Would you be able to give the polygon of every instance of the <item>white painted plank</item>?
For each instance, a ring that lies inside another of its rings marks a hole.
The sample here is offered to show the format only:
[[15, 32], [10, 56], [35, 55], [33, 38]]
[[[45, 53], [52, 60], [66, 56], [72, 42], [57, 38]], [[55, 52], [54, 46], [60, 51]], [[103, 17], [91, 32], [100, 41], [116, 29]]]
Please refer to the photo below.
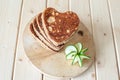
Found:
[[114, 48], [113, 37], [112, 33], [110, 20], [109, 13], [108, 9], [107, 0], [91, 0], [91, 8], [93, 23], [93, 34], [95, 42], [96, 50], [96, 70], [97, 80], [119, 80], [118, 77], [117, 67], [116, 62], [115, 50]]
[[[70, 10], [71, 10], [77, 13], [78, 14], [81, 21], [81, 23], [82, 23], [88, 28], [92, 35], [92, 31], [91, 20], [90, 13], [89, 4], [89, 0], [78, 0], [80, 1], [76, 0], [70, 0]], [[91, 68], [87, 71], [81, 75], [77, 77], [72, 79], [73, 80], [95, 80], [95, 74], [94, 63]]]
[[[120, 53], [119, 55], [120, 51], [120, 13], [119, 15], [120, 11], [120, 0], [113, 0], [115, 1], [111, 0], [107, 0], [109, 1], [109, 5], [111, 16], [112, 23], [113, 29], [115, 40], [116, 50], [118, 62], [119, 69], [119, 73], [120, 73]], [[120, 75], [120, 74], [119, 74], [119, 75]]]
[[69, 78], [64, 78], [60, 77], [62, 78], [52, 76], [44, 75], [43, 80], [69, 80]]
[[21, 0], [0, 0], [0, 80], [11, 80], [12, 72], [13, 63], [14, 59], [14, 54], [16, 42], [17, 32], [19, 19], [19, 15], [21, 4]]
[[[61, 12], [66, 11], [68, 10], [68, 0], [47, 0], [47, 7], [52, 7], [59, 11], [63, 11]], [[67, 78], [59, 78], [51, 77], [44, 75], [44, 76], [43, 80], [70, 80]]]
[[68, 1], [70, 0], [47, 0], [47, 7], [52, 7], [58, 10], [59, 11], [64, 11], [68, 10], [69, 4], [68, 6]]
[[46, 2], [45, 0], [24, 0], [23, 3], [22, 13], [21, 18], [20, 28], [19, 32], [18, 43], [16, 55], [16, 59], [14, 73], [14, 80], [42, 80], [42, 76], [40, 72], [37, 70], [36, 69], [26, 57], [23, 47], [22, 40], [22, 36], [24, 29], [26, 25], [32, 18], [33, 17], [40, 12], [42, 12], [44, 10]]

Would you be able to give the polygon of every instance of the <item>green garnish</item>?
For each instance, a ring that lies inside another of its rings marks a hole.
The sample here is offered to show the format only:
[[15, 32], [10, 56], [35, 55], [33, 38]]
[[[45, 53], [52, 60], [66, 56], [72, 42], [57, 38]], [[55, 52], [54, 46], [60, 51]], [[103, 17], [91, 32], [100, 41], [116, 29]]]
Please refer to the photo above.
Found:
[[85, 59], [89, 59], [91, 58], [84, 53], [87, 52], [88, 48], [84, 48], [83, 50], [83, 45], [80, 43], [76, 43], [75, 45], [71, 45], [67, 46], [65, 50], [66, 58], [67, 59], [71, 59], [72, 61], [72, 65], [78, 62], [79, 66], [82, 67], [83, 63], [84, 58]]

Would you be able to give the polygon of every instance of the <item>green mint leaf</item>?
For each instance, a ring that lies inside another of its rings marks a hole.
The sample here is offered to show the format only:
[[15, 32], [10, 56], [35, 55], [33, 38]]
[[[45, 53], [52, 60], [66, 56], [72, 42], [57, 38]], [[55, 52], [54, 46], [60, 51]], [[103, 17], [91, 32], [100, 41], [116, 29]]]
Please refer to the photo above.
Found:
[[72, 45], [67, 46], [65, 50], [66, 58], [67, 59], [71, 59], [72, 61], [72, 65], [76, 63], [78, 63], [81, 68], [83, 65], [83, 61], [84, 59], [88, 59], [92, 58], [86, 55], [85, 56], [85, 52], [89, 49], [87, 48], [82, 49], [83, 47], [81, 43], [76, 43], [78, 44]]
[[76, 51], [71, 51], [70, 53], [66, 55], [66, 57], [72, 54], [76, 54]]
[[75, 60], [77, 55], [75, 55], [72, 62], [72, 66], [75, 62]]
[[66, 55], [66, 58], [69, 59], [73, 59], [73, 57], [77, 54], [76, 51], [71, 51], [70, 53]]
[[84, 54], [88, 49], [89, 48], [86, 48], [82, 49], [80, 54]]
[[77, 54], [74, 60], [73, 64], [77, 63], [79, 60], [79, 56]]
[[82, 60], [85, 59], [90, 59], [90, 57], [86, 55], [80, 55], [80, 56]]
[[75, 51], [77, 54], [77, 50], [75, 46], [71, 45], [69, 46], [67, 46], [65, 50], [66, 55], [72, 52], [73, 51]]
[[81, 68], [83, 65], [82, 60], [79, 56], [79, 60], [78, 63]]
[[80, 52], [82, 49], [82, 44], [81, 43], [77, 43], [76, 45], [75, 43], [75, 47], [76, 47], [78, 52]]

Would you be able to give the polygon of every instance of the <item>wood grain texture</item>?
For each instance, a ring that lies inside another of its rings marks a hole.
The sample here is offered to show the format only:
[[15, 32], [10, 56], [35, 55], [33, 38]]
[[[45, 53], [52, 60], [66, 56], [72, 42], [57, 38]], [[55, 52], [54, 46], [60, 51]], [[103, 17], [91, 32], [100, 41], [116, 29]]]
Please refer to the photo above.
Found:
[[[97, 52], [96, 59], [96, 67], [92, 66], [90, 69], [80, 76], [72, 79], [73, 80], [119, 80], [118, 77], [119, 77], [120, 79], [120, 75], [118, 76], [117, 65], [118, 65], [119, 71], [120, 74], [120, 37], [120, 13], [119, 15], [120, 9], [120, 0], [74, 0], [70, 0], [73, 2], [69, 3], [68, 4], [69, 0], [47, 0], [47, 6], [50, 6], [56, 8], [61, 11], [71, 10], [76, 12], [78, 13], [81, 20], [89, 30], [92, 34], [91, 22], [90, 17], [90, 11], [91, 9], [92, 15], [93, 35]], [[15, 62], [15, 66], [13, 80], [42, 80], [42, 78], [41, 74], [31, 63], [26, 56], [24, 50], [23, 51], [22, 38], [22, 34], [25, 27], [29, 20], [44, 9], [46, 5], [46, 0], [23, 0], [24, 1], [23, 3], [22, 16], [18, 16], [20, 15], [20, 9], [22, 1], [22, 0], [4, 0], [0, 0], [0, 80], [11, 80], [13, 63], [15, 54], [15, 50], [16, 40], [18, 32], [19, 17], [21, 17], [21, 20], [19, 33], [16, 56]], [[44, 75], [43, 80], [70, 80], [67, 78], [57, 78]], [[70, 9], [69, 5], [72, 5], [71, 9]], [[95, 75], [95, 70], [93, 69], [96, 69], [96, 73]], [[90, 7], [89, 5], [89, 1], [90, 1]], [[116, 63], [116, 59], [118, 60]]]
[[[119, 15], [120, 11], [120, 7], [118, 7], [120, 2], [120, 0], [113, 0], [115, 1], [111, 0], [108, 0], [108, 4], [109, 6], [111, 19], [113, 32], [114, 34], [114, 38], [116, 50], [117, 55], [116, 55], [118, 60], [119, 74], [120, 72], [120, 13]], [[120, 77], [120, 74], [119, 75]]]
[[23, 3], [22, 13], [21, 18], [20, 29], [19, 31], [18, 42], [16, 54], [16, 58], [14, 72], [14, 80], [42, 80], [42, 76], [40, 72], [36, 70], [36, 68], [31, 65], [31, 63], [27, 58], [24, 51], [22, 41], [23, 32], [26, 25], [29, 21], [34, 16], [40, 12], [41, 12], [43, 11], [45, 7], [45, 2], [47, 1], [43, 0], [24, 0]]
[[[78, 14], [80, 19], [82, 23], [85, 23], [83, 24], [87, 27], [91, 34], [92, 34], [92, 28], [91, 24], [92, 26], [91, 22], [91, 18], [90, 7], [89, 8], [90, 4], [89, 6], [89, 0], [78, 0], [80, 1], [76, 0], [70, 0], [70, 5], [69, 3], [70, 7], [70, 10], [76, 12]], [[77, 77], [72, 79], [73, 80], [95, 80], [95, 76], [96, 78], [94, 63], [90, 69], [87, 70], [89, 71], [87, 71], [81, 75]]]
[[12, 72], [13, 65], [14, 59], [15, 48], [16, 44], [17, 32], [19, 20], [19, 17], [21, 5], [21, 0], [0, 0], [0, 80], [11, 80]]
[[[51, 76], [66, 78], [67, 76], [67, 78], [79, 76], [81, 74], [89, 68], [93, 62], [94, 57], [95, 47], [94, 48], [92, 37], [89, 32], [87, 28], [81, 23], [78, 30], [77, 31], [72, 38], [72, 39], [68, 40], [70, 41], [68, 42], [64, 45], [63, 49], [58, 52], [51, 51], [45, 48], [41, 45], [40, 41], [38, 42], [37, 38], [34, 36], [30, 29], [30, 26], [31, 20], [30, 23], [27, 25], [23, 34], [23, 42], [24, 46], [23, 44], [26, 53], [31, 62], [41, 71], [45, 74]], [[89, 49], [86, 53], [86, 55], [90, 56], [92, 58], [89, 60], [84, 60], [83, 63], [83, 67], [79, 67], [79, 65], [78, 64], [72, 65], [71, 66], [71, 62], [69, 59], [67, 62], [64, 51], [66, 46], [80, 42], [85, 46], [83, 47], [85, 47]], [[80, 34], [80, 31], [83, 32], [83, 35]]]
[[109, 14], [107, 2], [107, 0], [90, 0], [91, 2], [91, 7], [92, 17], [93, 33], [94, 38], [95, 42], [96, 50], [96, 70], [97, 80], [119, 80], [118, 77], [117, 67], [116, 62], [115, 50], [113, 40], [113, 36], [111, 28], [111, 24]]

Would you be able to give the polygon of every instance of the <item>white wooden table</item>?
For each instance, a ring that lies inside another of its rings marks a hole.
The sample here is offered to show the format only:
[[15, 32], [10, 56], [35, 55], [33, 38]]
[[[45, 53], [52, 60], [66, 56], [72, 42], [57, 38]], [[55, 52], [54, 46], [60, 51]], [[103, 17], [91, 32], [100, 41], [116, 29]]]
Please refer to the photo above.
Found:
[[[120, 0], [0, 0], [0, 80], [120, 80], [120, 29]], [[93, 36], [93, 38], [95, 43], [96, 51], [96, 55], [95, 60], [93, 64], [90, 69], [89, 69], [83, 74], [75, 78], [70, 79], [66, 78], [67, 79], [59, 78], [55, 78], [47, 76], [46, 76], [38, 71], [38, 69], [33, 66], [26, 56], [23, 48], [22, 39], [22, 34], [24, 30], [25, 26], [31, 18], [37, 14], [45, 9], [47, 7], [53, 7], [60, 11], [64, 11], [71, 10], [76, 12], [81, 20], [89, 30]]]

